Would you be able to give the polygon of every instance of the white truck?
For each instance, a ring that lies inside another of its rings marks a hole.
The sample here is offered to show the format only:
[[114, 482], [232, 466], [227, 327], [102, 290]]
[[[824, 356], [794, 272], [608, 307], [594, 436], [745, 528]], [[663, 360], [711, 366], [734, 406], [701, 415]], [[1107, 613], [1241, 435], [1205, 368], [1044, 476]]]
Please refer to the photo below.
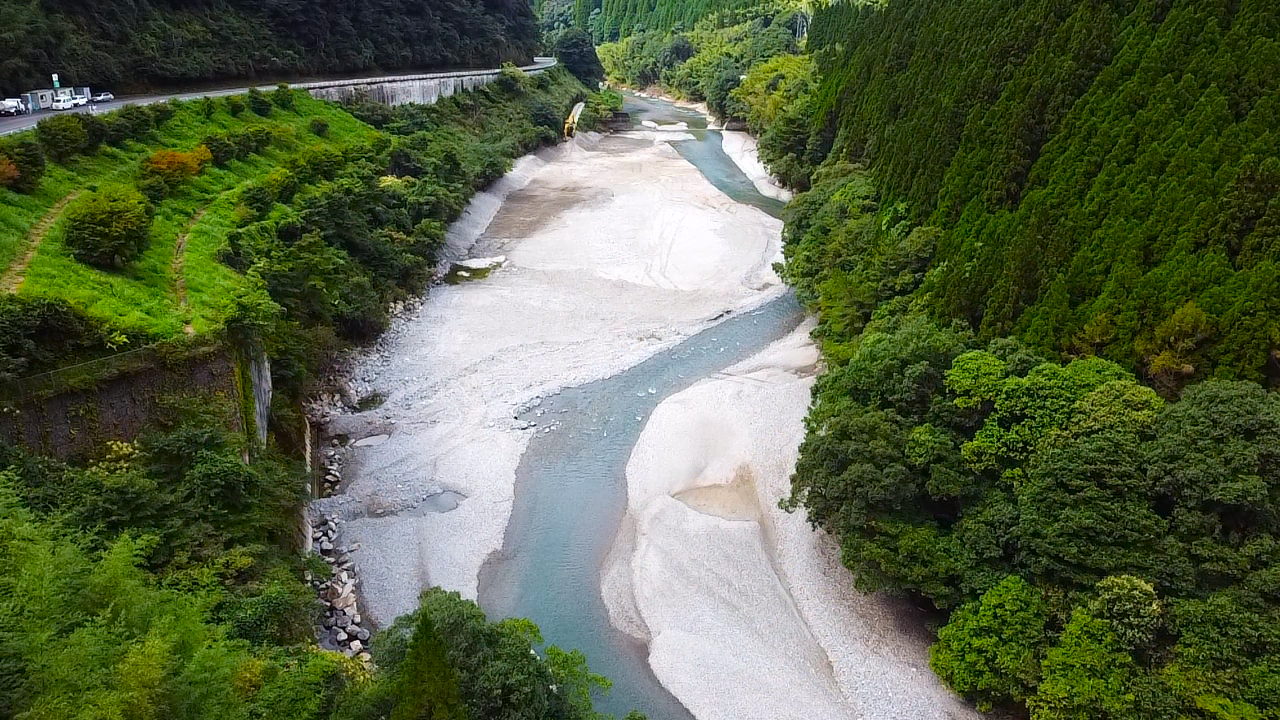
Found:
[[0, 116], [14, 116], [27, 114], [28, 110], [24, 101], [20, 99], [12, 98], [0, 100]]

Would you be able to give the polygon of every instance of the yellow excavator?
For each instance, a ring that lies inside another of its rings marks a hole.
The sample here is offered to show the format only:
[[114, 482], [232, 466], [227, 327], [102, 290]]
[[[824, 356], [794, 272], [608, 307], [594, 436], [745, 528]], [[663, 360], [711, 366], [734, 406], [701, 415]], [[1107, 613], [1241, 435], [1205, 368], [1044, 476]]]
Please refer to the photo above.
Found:
[[585, 103], [579, 102], [573, 108], [569, 116], [566, 120], [564, 126], [564, 136], [567, 138], [573, 138], [576, 133], [578, 121], [581, 113], [585, 107]]

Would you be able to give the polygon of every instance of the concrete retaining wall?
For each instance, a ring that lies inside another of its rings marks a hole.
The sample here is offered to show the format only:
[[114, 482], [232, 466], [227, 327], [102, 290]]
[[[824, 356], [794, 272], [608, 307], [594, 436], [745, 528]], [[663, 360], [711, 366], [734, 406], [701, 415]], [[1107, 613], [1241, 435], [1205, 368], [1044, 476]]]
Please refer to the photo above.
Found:
[[165, 398], [200, 392], [220, 396], [227, 402], [229, 427], [242, 432], [241, 391], [237, 379], [237, 366], [234, 357], [224, 350], [216, 348], [172, 363], [151, 362], [143, 367], [105, 378], [87, 387], [11, 398], [0, 404], [0, 443], [25, 446], [36, 453], [67, 459], [89, 455], [100, 451], [106, 440], [131, 441], [152, 423]]
[[[451, 96], [459, 92], [470, 91], [488, 84], [500, 76], [500, 70], [483, 70], [425, 74], [296, 84], [294, 87], [308, 90], [313, 97], [340, 102], [359, 96], [366, 96], [374, 101], [391, 106], [410, 104], [433, 104], [442, 98]], [[555, 58], [535, 58], [535, 64], [521, 67], [527, 74], [538, 74], [556, 65]]]
[[[411, 103], [433, 104], [441, 97], [447, 97], [459, 91], [474, 89], [490, 82], [500, 74], [500, 69], [493, 69], [376, 77], [291, 84], [292, 88], [309, 90], [314, 97], [340, 101], [354, 96], [362, 91], [377, 100], [392, 105]], [[242, 87], [153, 96], [121, 98], [120, 105], [149, 104], [175, 99], [183, 100], [244, 94], [250, 88]], [[32, 115], [0, 118], [0, 136], [31, 130], [42, 118], [49, 117], [49, 113], [37, 113]], [[540, 57], [531, 65], [521, 67], [526, 73], [537, 74], [555, 66], [557, 62], [554, 58]], [[67, 113], [88, 112], [90, 108], [86, 106], [62, 112]], [[268, 92], [274, 89], [275, 85], [259, 86], [260, 91]]]

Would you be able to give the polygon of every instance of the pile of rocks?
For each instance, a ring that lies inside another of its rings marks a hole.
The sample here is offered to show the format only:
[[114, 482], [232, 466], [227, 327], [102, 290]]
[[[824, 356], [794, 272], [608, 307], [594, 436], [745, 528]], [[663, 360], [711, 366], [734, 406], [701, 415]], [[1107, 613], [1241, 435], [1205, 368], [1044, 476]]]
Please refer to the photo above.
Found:
[[356, 657], [367, 663], [372, 659], [366, 649], [371, 633], [365, 626], [360, 613], [356, 590], [358, 584], [353, 571], [353, 562], [347, 553], [358, 549], [358, 545], [350, 548], [336, 546], [337, 522], [331, 517], [317, 524], [312, 531], [313, 546], [333, 569], [333, 575], [327, 580], [313, 580], [312, 584], [326, 608], [320, 637], [322, 645], [339, 650], [349, 657]]
[[330, 441], [330, 446], [323, 451], [323, 476], [320, 497], [327, 497], [335, 493], [341, 483], [344, 460], [344, 454], [341, 450], [341, 442], [336, 437]]
[[350, 389], [344, 384], [331, 379], [327, 383], [332, 386], [333, 390], [320, 393], [309, 400], [306, 406], [307, 415], [317, 424], [322, 425], [333, 417], [349, 412], [355, 401]]

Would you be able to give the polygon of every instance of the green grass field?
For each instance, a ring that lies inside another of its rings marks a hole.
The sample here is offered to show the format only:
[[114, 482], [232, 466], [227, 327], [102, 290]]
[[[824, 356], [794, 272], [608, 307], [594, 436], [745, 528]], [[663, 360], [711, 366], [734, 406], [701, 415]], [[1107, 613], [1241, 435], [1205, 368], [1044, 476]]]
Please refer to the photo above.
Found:
[[[236, 190], [278, 168], [285, 159], [312, 146], [342, 146], [369, 141], [377, 132], [336, 106], [297, 93], [295, 112], [277, 109], [266, 119], [246, 111], [233, 118], [222, 101], [213, 116], [205, 118], [198, 102], [181, 103], [176, 114], [147, 142], [130, 142], [120, 149], [104, 145], [96, 154], [59, 165], [51, 162], [38, 190], [27, 196], [0, 189], [0, 266], [9, 269], [25, 255], [32, 228], [67, 194], [115, 183], [134, 184], [142, 161], [158, 149], [192, 150], [206, 136], [255, 124], [270, 126], [277, 139], [262, 154], [229, 162], [224, 169], [210, 165], [157, 206], [150, 244], [143, 256], [123, 271], [103, 271], [73, 260], [62, 243], [62, 221], [55, 222], [40, 243], [17, 292], [22, 295], [64, 298], [93, 316], [129, 332], [165, 338], [183, 332], [187, 324], [198, 334], [218, 328], [221, 309], [242, 281], [240, 275], [217, 260], [217, 253], [227, 232], [234, 226]], [[174, 266], [175, 245], [183, 234], [188, 236], [182, 266], [187, 298], [185, 305], [179, 301]], [[312, 118], [322, 118], [330, 124], [327, 137], [318, 137], [309, 129]]]

